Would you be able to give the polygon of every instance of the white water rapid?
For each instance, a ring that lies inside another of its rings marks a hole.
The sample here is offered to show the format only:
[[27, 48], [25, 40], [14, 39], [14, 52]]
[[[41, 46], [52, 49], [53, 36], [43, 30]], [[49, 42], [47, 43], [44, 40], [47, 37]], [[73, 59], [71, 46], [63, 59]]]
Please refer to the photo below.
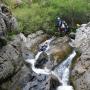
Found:
[[[73, 49], [73, 51], [66, 60], [61, 63], [62, 64], [57, 65], [53, 71], [50, 71], [49, 68], [48, 70], [46, 66], [44, 69], [36, 68], [35, 65], [36, 62], [43, 51], [39, 51], [35, 57], [34, 59], [30, 59], [24, 60], [27, 62], [31, 64], [32, 65], [32, 69], [35, 73], [40, 74], [47, 74], [48, 75], [53, 74], [59, 81], [62, 85], [57, 87], [57, 90], [74, 90], [72, 86], [69, 85], [69, 78], [71, 63], [76, 54], [76, 53]], [[50, 47], [50, 42], [55, 38], [51, 38], [51, 39], [45, 41], [44, 43], [40, 44], [40, 48], [41, 47], [46, 44], [47, 46], [47, 47], [44, 52], [46, 52], [48, 56], [49, 54], [47, 52]]]
[[[37, 68], [36, 69], [35, 64], [38, 59], [40, 55], [43, 51], [39, 51], [35, 57], [34, 59], [30, 59], [24, 60], [27, 62], [31, 64], [32, 65], [32, 69], [35, 73], [40, 74], [48, 74], [46, 75], [51, 74], [49, 68], [48, 70], [46, 66], [44, 69]], [[44, 52], [48, 52], [46, 51], [50, 48], [49, 44], [50, 46], [50, 42], [55, 38], [54, 37], [50, 38], [50, 39], [45, 41], [45, 42], [40, 45], [40, 47], [41, 47], [46, 44], [47, 46], [47, 47]]]
[[74, 52], [73, 50], [72, 54], [70, 54], [68, 58], [63, 62], [59, 65], [57, 66], [53, 72], [54, 74], [55, 72], [54, 76], [55, 74], [61, 84], [63, 85], [61, 86], [60, 86], [56, 89], [59, 90], [74, 90], [73, 87], [68, 84], [69, 82], [69, 78], [70, 74], [69, 76], [70, 72], [70, 69], [71, 63], [76, 54], [75, 50]]

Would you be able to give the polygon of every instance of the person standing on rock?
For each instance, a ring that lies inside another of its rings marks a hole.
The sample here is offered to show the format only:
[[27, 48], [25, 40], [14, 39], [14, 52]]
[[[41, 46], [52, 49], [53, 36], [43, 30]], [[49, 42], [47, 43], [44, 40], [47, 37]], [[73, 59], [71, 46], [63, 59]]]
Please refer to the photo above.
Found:
[[67, 34], [68, 30], [68, 26], [66, 22], [60, 19], [60, 17], [58, 17], [56, 21], [56, 26], [61, 35], [63, 34]]

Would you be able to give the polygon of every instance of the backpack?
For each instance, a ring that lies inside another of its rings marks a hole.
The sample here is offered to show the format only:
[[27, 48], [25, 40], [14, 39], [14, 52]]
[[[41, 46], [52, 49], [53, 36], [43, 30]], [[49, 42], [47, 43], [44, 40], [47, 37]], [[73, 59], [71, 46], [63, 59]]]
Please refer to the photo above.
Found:
[[62, 21], [60, 20], [56, 20], [56, 25], [57, 27], [61, 27], [62, 25]]

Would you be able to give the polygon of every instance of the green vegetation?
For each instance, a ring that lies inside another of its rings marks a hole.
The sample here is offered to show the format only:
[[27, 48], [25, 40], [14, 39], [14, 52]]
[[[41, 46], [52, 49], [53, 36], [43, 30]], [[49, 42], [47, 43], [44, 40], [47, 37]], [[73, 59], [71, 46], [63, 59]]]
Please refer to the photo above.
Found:
[[9, 2], [13, 0], [5, 0], [5, 3], [9, 5], [13, 12], [13, 13], [17, 18], [19, 22], [20, 27], [20, 31], [24, 32], [25, 33], [29, 33], [34, 32], [38, 30], [42, 30], [52, 33], [53, 35], [55, 31], [58, 31], [55, 28], [55, 20], [57, 16], [59, 16], [67, 22], [70, 28], [76, 28], [76, 24], [78, 23], [79, 24], [85, 23], [89, 21], [90, 21], [90, 1], [88, 0], [31, 0], [33, 1], [32, 4], [28, 3], [28, 0], [21, 0], [24, 2], [21, 5], [16, 8], [14, 8], [14, 2]]

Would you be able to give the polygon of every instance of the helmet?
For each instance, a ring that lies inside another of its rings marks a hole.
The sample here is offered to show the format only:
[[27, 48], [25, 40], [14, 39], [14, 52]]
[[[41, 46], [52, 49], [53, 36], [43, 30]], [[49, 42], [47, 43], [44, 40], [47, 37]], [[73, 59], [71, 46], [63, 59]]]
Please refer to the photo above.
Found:
[[60, 17], [57, 17], [58, 20], [60, 20]]

